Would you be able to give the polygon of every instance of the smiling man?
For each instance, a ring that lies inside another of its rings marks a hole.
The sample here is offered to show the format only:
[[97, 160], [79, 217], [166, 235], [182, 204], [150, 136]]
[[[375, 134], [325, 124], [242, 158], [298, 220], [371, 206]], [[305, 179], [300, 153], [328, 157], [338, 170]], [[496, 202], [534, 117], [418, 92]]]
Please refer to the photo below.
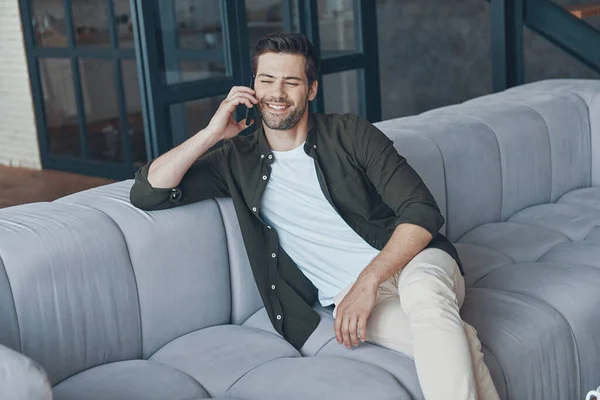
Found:
[[[309, 114], [308, 105], [316, 96], [319, 61], [312, 44], [302, 34], [279, 33], [266, 36], [257, 43], [252, 60], [255, 88], [233, 87], [206, 128], [185, 142], [139, 170], [131, 194], [131, 203], [145, 210], [165, 209], [215, 197], [232, 197], [257, 286], [272, 324], [291, 344], [300, 349], [319, 323], [319, 315], [312, 309], [317, 300], [324, 306], [334, 306], [334, 329], [338, 343], [350, 348], [366, 341], [413, 356], [425, 399], [499, 399], [484, 360], [476, 331], [462, 320], [459, 313], [464, 297], [464, 281], [456, 249], [439, 231], [445, 221], [434, 199], [418, 175], [398, 153], [389, 139], [369, 122], [351, 115]], [[257, 109], [263, 123], [250, 135], [237, 135], [248, 126], [233, 119], [236, 107], [241, 104]], [[207, 151], [222, 139], [224, 145], [217, 150]]]

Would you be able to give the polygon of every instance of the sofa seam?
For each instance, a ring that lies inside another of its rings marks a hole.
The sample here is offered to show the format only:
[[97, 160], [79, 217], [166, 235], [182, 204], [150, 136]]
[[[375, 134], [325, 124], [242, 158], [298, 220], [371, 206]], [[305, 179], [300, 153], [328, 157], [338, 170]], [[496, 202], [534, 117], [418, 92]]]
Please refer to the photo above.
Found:
[[443, 171], [444, 183], [444, 196], [446, 216], [446, 235], [448, 234], [449, 216], [450, 215], [449, 210], [448, 191], [446, 163], [443, 153], [439, 145], [433, 138], [429, 136], [424, 136], [431, 142], [432, 142], [440, 156]]
[[260, 367], [274, 361], [282, 359], [286, 359], [303, 358], [300, 354], [300, 357], [297, 356], [293, 357], [277, 357], [263, 362], [253, 367], [244, 373], [239, 377], [232, 382], [229, 386], [223, 393], [226, 393], [242, 379], [250, 373]]
[[229, 245], [228, 230], [226, 226], [221, 207], [221, 204], [214, 198], [211, 199], [215, 204], [218, 212], [222, 223], [225, 241], [227, 258], [227, 263], [229, 279], [230, 295], [229, 294], [230, 302], [230, 308], [229, 312], [230, 314], [228, 320], [229, 324], [233, 324], [233, 310], [234, 306], [233, 293], [234, 293], [232, 281], [232, 273], [231, 266], [232, 254], [230, 254], [231, 250]]
[[6, 276], [11, 298], [12, 299], [13, 307], [14, 314], [16, 323], [18, 340], [18, 348], [19, 353], [22, 353], [23, 349], [22, 343], [23, 341], [21, 333], [21, 329], [16, 305], [12, 283], [7, 270], [6, 269], [6, 265], [3, 260], [0, 254], [0, 265], [2, 265], [2, 269]]

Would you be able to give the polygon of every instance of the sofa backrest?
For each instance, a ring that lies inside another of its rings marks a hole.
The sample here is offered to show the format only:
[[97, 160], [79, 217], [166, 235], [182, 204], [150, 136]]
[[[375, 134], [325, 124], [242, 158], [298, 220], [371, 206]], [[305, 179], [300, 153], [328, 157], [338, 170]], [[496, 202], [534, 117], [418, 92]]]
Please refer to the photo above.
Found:
[[[576, 188], [590, 186], [592, 179], [592, 126], [589, 116], [600, 113], [600, 102], [589, 102], [573, 91], [560, 90], [550, 91], [531, 85], [530, 90], [521, 88], [478, 98], [462, 104], [438, 109], [417, 116], [380, 122], [376, 125], [392, 139], [399, 152], [404, 155], [431, 188], [446, 218], [445, 232], [451, 241], [457, 241], [463, 234], [482, 224], [506, 220], [515, 213], [529, 206], [556, 201], [563, 193]], [[439, 152], [430, 151], [432, 159], [423, 158], [421, 143], [426, 138], [434, 143]], [[431, 187], [431, 182], [443, 182], [444, 186]], [[600, 83], [596, 92], [600, 99]]]
[[21, 352], [38, 362], [48, 373], [51, 383], [55, 384], [76, 373], [93, 366], [109, 362], [141, 357], [141, 333], [139, 311], [135, 279], [122, 233], [110, 218], [97, 210], [54, 203], [36, 203], [0, 210], [0, 339], [2, 344]]
[[146, 212], [136, 208], [129, 202], [129, 191], [134, 181], [127, 180], [61, 198], [55, 202], [99, 210], [111, 218], [119, 229], [127, 247], [137, 285], [141, 326], [142, 358], [147, 358], [171, 340], [202, 328], [230, 323], [231, 301], [229, 266], [226, 237], [222, 219], [214, 199], [172, 209]]
[[46, 370], [53, 384], [90, 367], [114, 361], [149, 357], [161, 347], [175, 338], [205, 327], [229, 323], [231, 315], [231, 299], [227, 242], [221, 216], [216, 202], [211, 200], [175, 209], [147, 213], [132, 206], [129, 201], [130, 180], [71, 195], [50, 203], [36, 203], [0, 210], [0, 343], [19, 351], [39, 362]]

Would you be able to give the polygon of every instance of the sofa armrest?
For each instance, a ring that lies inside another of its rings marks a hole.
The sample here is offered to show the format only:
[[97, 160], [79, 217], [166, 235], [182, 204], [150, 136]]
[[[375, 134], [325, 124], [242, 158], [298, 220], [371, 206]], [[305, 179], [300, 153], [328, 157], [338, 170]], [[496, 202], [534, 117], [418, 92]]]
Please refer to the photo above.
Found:
[[2, 400], [52, 400], [52, 390], [47, 376], [44, 370], [28, 357], [0, 344], [0, 388]]

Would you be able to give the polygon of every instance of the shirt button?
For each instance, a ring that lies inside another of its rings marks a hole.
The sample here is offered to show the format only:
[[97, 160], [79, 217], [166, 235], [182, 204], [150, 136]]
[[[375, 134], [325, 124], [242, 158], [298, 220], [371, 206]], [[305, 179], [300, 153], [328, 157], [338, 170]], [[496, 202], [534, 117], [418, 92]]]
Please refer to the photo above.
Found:
[[272, 155], [270, 155], [269, 154], [268, 159], [272, 159]]
[[264, 159], [265, 155], [263, 154], [261, 154], [260, 158], [263, 159]]
[[313, 145], [313, 147], [315, 150], [317, 146], [315, 145]]
[[280, 315], [278, 315], [276, 316], [277, 320], [281, 320], [282, 318], [282, 316]]
[[267, 226], [268, 229], [272, 229], [272, 227], [268, 225]]
[[255, 208], [254, 206], [252, 209], [253, 212], [256, 212], [257, 210], [256, 206]]
[[272, 258], [275, 258], [277, 256], [275, 255], [277, 254], [273, 253], [271, 254]]
[[272, 285], [271, 288], [273, 290], [275, 290], [276, 286], [274, 285]]
[[263, 175], [262, 178], [263, 180], [267, 180], [267, 176], [265, 175]]

